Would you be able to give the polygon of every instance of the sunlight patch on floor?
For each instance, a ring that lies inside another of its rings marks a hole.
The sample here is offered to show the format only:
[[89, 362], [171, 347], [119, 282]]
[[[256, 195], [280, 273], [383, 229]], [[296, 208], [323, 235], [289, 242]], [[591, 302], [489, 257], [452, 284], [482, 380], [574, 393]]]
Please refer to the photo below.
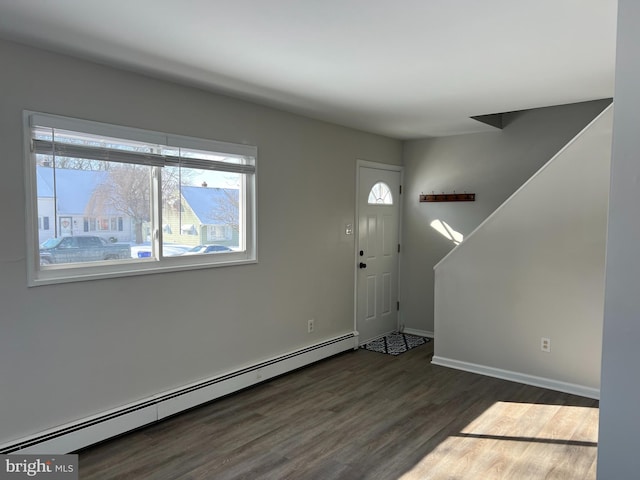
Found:
[[595, 478], [595, 462], [597, 447], [597, 427], [598, 409], [578, 406], [522, 403], [512, 402], [496, 402], [459, 432], [448, 437], [429, 453], [410, 471], [401, 476], [401, 480], [427, 479], [534, 479], [539, 478], [578, 479], [582, 480]]

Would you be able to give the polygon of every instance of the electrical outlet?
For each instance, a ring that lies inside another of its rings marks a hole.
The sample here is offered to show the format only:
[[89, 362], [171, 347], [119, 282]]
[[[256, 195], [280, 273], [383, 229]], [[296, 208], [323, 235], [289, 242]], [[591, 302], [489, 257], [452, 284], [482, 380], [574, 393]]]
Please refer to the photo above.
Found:
[[309, 321], [308, 319], [308, 333], [313, 333], [314, 331], [314, 324], [315, 320], [314, 319], [310, 319]]
[[551, 350], [551, 342], [550, 338], [541, 337], [541, 350], [545, 352], [550, 352]]

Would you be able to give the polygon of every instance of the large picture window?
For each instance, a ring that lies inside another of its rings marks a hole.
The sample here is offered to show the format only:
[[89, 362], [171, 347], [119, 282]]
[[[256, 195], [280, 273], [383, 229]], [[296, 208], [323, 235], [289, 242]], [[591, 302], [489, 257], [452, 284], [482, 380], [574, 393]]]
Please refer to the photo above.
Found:
[[[25, 123], [28, 169], [27, 187], [29, 202], [27, 215], [29, 239], [29, 280], [31, 285], [213, 266], [252, 262], [256, 260], [255, 229], [255, 203], [256, 147], [160, 133], [45, 114], [25, 112]], [[213, 244], [216, 248], [194, 248]]]

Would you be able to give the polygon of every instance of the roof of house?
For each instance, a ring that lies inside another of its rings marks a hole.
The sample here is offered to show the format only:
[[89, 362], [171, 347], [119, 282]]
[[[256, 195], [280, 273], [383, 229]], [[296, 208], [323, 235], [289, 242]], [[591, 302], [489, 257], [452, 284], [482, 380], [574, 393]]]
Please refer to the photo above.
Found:
[[53, 176], [52, 169], [50, 168], [38, 166], [36, 170], [37, 183], [37, 194], [38, 198], [53, 198], [54, 196]]
[[[37, 193], [39, 198], [53, 198], [55, 193], [57, 204], [57, 211], [61, 214], [68, 214], [83, 215], [88, 213], [88, 207], [95, 193], [97, 187], [105, 181], [108, 174], [104, 171], [98, 171], [71, 169], [56, 168], [41, 166], [37, 166], [36, 170], [37, 182]], [[118, 212], [106, 206], [101, 213], [106, 214], [113, 214]]]
[[182, 186], [182, 196], [191, 208], [202, 224], [213, 225], [221, 225], [228, 224], [229, 217], [238, 218], [238, 209], [239, 191], [236, 189], [189, 186]]
[[[88, 215], [91, 208], [92, 199], [95, 201], [95, 193], [98, 186], [107, 180], [108, 172], [87, 170], [55, 168], [42, 166], [36, 167], [38, 198], [53, 198], [55, 193], [57, 200], [57, 210], [59, 214], [80, 215]], [[199, 187], [194, 186], [182, 186], [182, 192], [183, 198], [199, 219], [201, 224], [216, 225], [228, 224], [230, 217], [237, 218], [239, 193], [237, 189]], [[100, 214], [107, 215], [119, 213], [107, 205], [103, 205]]]

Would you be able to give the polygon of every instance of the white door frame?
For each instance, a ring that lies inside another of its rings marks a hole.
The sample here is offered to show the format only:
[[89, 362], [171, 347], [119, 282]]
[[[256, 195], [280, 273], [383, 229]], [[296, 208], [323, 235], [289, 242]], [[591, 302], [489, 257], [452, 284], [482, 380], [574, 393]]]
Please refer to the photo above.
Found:
[[[404, 174], [404, 167], [397, 165], [387, 164], [374, 162], [358, 159], [356, 163], [355, 207], [354, 236], [354, 261], [353, 265], [354, 277], [354, 312], [353, 316], [354, 324], [354, 331], [356, 334], [356, 338], [359, 338], [357, 319], [358, 295], [358, 270], [357, 266], [359, 261], [359, 213], [360, 171], [361, 167], [385, 170], [395, 171], [400, 173], [400, 184], [402, 189]], [[401, 246], [402, 244], [402, 234], [403, 204], [404, 190], [398, 197], [399, 198], [398, 239]], [[401, 261], [402, 247], [398, 256], [398, 301], [401, 301], [400, 279]], [[397, 328], [399, 331], [402, 325], [400, 311], [398, 311], [397, 320]]]

